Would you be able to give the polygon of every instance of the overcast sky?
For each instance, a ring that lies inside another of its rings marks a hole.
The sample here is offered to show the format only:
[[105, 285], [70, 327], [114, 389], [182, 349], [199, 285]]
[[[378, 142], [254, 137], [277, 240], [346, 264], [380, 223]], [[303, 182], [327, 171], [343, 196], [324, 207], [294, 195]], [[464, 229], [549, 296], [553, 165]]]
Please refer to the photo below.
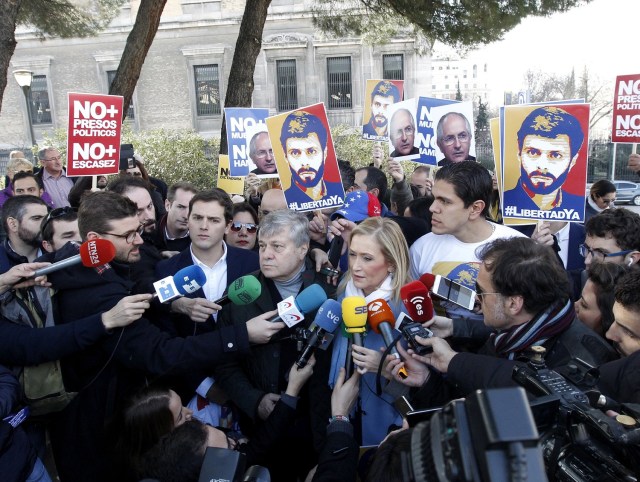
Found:
[[491, 44], [468, 55], [488, 60], [490, 70], [494, 75], [492, 82], [492, 104], [496, 106], [504, 90], [519, 91], [523, 86], [523, 75], [530, 68], [565, 74], [569, 74], [573, 65], [578, 80], [585, 64], [591, 73], [613, 86], [616, 75], [627, 74], [640, 74], [640, 33], [638, 29], [638, 19], [640, 15], [640, 0], [594, 0], [589, 4], [574, 8], [565, 13], [554, 15], [548, 18], [530, 17], [522, 21], [520, 25], [506, 34], [503, 41]]

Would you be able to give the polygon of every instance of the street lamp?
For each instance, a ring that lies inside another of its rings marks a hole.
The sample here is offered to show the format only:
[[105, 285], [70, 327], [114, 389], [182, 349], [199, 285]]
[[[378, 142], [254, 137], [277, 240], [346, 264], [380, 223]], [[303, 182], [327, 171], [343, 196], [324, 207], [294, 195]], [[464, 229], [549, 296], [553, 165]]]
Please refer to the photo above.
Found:
[[33, 128], [33, 124], [30, 105], [29, 98], [30, 87], [32, 82], [32, 71], [24, 69], [14, 70], [13, 72], [15, 79], [18, 84], [22, 89], [24, 95], [27, 111], [28, 117], [29, 129], [31, 140], [31, 146], [36, 145], [36, 140]]

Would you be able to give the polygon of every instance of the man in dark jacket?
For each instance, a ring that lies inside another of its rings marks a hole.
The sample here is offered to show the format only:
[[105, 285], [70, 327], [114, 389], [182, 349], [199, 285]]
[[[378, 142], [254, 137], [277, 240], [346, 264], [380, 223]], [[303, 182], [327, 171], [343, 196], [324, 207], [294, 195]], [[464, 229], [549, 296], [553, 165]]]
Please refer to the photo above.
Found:
[[[439, 405], [451, 399], [481, 389], [516, 385], [511, 379], [512, 368], [526, 353], [527, 349], [535, 345], [545, 346], [547, 353], [545, 360], [549, 368], [561, 367], [573, 358], [579, 357], [594, 367], [615, 358], [615, 353], [605, 341], [577, 319], [570, 298], [571, 293], [568, 278], [551, 247], [538, 245], [530, 238], [498, 239], [486, 246], [479, 255], [482, 262], [476, 283], [477, 296], [484, 315], [484, 326], [465, 320], [452, 320], [440, 317], [431, 327], [439, 337], [419, 341], [424, 345], [432, 347], [433, 352], [422, 357], [416, 356], [407, 360], [408, 378], [402, 381], [397, 375], [400, 364], [397, 360], [390, 363], [395, 378], [410, 386], [421, 387], [414, 397], [417, 405]], [[485, 341], [477, 353], [458, 353], [440, 336], [451, 336], [455, 340]]]
[[[268, 312], [243, 324], [234, 325], [195, 337], [173, 338], [154, 327], [144, 318], [125, 328], [118, 329], [94, 346], [61, 361], [66, 390], [79, 392], [77, 396], [56, 418], [50, 432], [57, 468], [63, 481], [96, 481], [109, 480], [106, 446], [103, 439], [103, 429], [105, 422], [113, 413], [120, 401], [141, 385], [146, 377], [185, 373], [204, 367], [212, 368], [217, 362], [247, 353], [250, 343], [263, 343], [283, 327], [282, 323], [271, 324], [265, 320], [275, 312]], [[68, 323], [98, 312], [109, 310], [131, 291], [133, 284], [129, 277], [129, 267], [140, 259], [141, 235], [144, 229], [138, 220], [136, 203], [120, 195], [109, 191], [91, 193], [84, 199], [78, 214], [79, 230], [83, 239], [107, 239], [115, 245], [116, 259], [108, 265], [93, 269], [78, 265], [50, 274], [49, 279], [57, 290], [58, 312], [63, 316], [57, 323]], [[64, 259], [77, 249], [70, 243], [56, 253], [58, 259]], [[141, 304], [149, 303], [150, 295], [139, 295]]]
[[214, 318], [222, 307], [214, 302], [222, 297], [228, 285], [240, 277], [259, 269], [258, 256], [255, 252], [229, 246], [224, 241], [224, 236], [232, 220], [233, 203], [227, 194], [219, 189], [197, 193], [189, 202], [187, 226], [192, 245], [172, 258], [160, 262], [156, 268], [156, 278], [160, 279], [173, 275], [181, 269], [193, 265], [200, 266], [205, 273], [207, 280], [203, 287], [187, 296], [171, 302], [171, 311], [177, 315], [171, 318], [178, 334], [183, 337], [201, 332], [214, 330]]
[[[306, 257], [309, 245], [308, 220], [304, 215], [293, 211], [282, 210], [270, 213], [262, 220], [259, 234], [260, 270], [257, 276], [262, 286], [261, 296], [253, 303], [243, 306], [230, 305], [220, 312], [219, 324], [226, 326], [242, 324], [247, 320], [266, 311], [273, 310], [280, 301], [290, 296], [297, 296], [299, 292], [313, 284], [319, 284], [331, 298], [336, 288], [326, 284], [324, 277], [315, 272], [313, 265]], [[252, 348], [250, 355], [243, 358], [241, 362], [230, 362], [219, 365], [215, 371], [215, 379], [246, 418], [241, 424], [245, 433], [250, 436], [254, 424], [263, 424], [273, 409], [286, 385], [285, 375], [298, 355], [297, 342], [292, 338], [296, 327], [284, 329], [266, 345]], [[313, 375], [301, 394], [297, 420], [293, 423], [283, 443], [272, 450], [269, 459], [273, 479], [281, 481], [296, 480], [296, 474], [304, 476], [317, 461], [313, 448], [320, 452], [325, 435], [326, 422], [330, 414], [330, 391], [328, 385], [330, 354], [324, 351], [316, 351], [316, 363]], [[313, 312], [305, 315], [304, 321], [297, 326], [309, 327], [315, 316]]]

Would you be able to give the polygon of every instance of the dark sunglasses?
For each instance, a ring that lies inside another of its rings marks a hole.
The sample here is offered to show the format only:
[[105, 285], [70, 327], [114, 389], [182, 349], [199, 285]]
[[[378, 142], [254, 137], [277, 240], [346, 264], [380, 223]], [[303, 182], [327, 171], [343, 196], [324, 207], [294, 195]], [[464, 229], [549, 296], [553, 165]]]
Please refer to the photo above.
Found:
[[77, 212], [77, 209], [72, 207], [66, 206], [68, 207], [56, 208], [50, 211], [41, 226], [41, 231], [44, 231], [47, 226], [52, 220]]
[[255, 224], [251, 223], [247, 223], [233, 222], [230, 226], [231, 231], [238, 232], [244, 227], [247, 231], [248, 233], [253, 234], [257, 232], [258, 226]]

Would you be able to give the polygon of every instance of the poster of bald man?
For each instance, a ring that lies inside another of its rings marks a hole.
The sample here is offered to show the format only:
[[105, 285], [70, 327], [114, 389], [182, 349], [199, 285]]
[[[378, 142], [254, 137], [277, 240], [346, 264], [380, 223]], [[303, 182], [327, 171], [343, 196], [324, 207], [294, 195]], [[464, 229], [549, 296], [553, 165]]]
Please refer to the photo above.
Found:
[[403, 97], [403, 80], [378, 80], [370, 79], [365, 81], [365, 98], [363, 112], [363, 139], [367, 140], [382, 141], [388, 140], [388, 128], [389, 120], [388, 113], [389, 107], [393, 104], [401, 101]]
[[504, 108], [503, 151], [503, 216], [517, 218], [583, 222], [584, 218], [590, 108], [588, 104], [568, 103], [554, 105], [536, 105], [508, 106]]
[[227, 140], [230, 163], [230, 174], [233, 176], [246, 176], [253, 169], [255, 169], [255, 162], [250, 157], [247, 135], [247, 131], [261, 125], [266, 131], [265, 120], [269, 113], [269, 109], [257, 108], [224, 108], [225, 116]]
[[267, 118], [266, 122], [270, 137], [274, 142], [272, 146], [278, 170], [288, 207], [293, 210], [307, 211], [341, 206], [344, 202], [344, 192], [324, 104], [319, 103], [290, 112]]
[[246, 150], [248, 154], [250, 172], [255, 174], [261, 178], [278, 178], [277, 168], [270, 138], [267, 128], [266, 122], [247, 127], [246, 132]]
[[435, 127], [436, 155], [440, 167], [468, 160], [476, 162], [473, 115], [473, 106], [471, 102], [458, 102], [450, 105], [432, 107], [431, 112]]
[[413, 98], [391, 105], [389, 109], [389, 146], [390, 156], [399, 160], [410, 160], [420, 158], [420, 153], [418, 139], [416, 135], [416, 121], [417, 99]]

